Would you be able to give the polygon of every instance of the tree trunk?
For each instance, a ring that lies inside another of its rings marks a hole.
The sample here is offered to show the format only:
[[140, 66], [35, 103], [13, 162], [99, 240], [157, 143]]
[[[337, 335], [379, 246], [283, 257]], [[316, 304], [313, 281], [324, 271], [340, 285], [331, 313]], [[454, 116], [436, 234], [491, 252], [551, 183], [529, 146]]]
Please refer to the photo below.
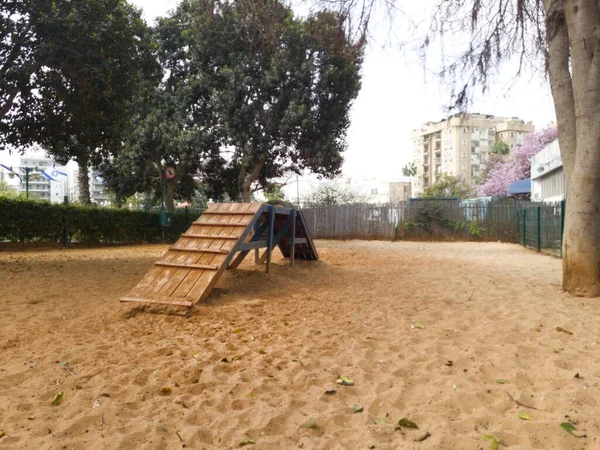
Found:
[[89, 160], [87, 155], [78, 159], [79, 171], [78, 177], [79, 185], [79, 202], [84, 205], [90, 205], [91, 203], [89, 176], [89, 169], [88, 164]]
[[178, 184], [182, 179], [185, 175], [187, 171], [187, 163], [183, 161], [177, 165], [176, 170], [175, 176], [173, 179], [165, 181], [165, 206], [167, 211], [171, 213], [175, 212], [175, 208], [174, 197], [175, 191]]
[[145, 211], [149, 211], [152, 207], [154, 203], [155, 195], [154, 197], [154, 192], [150, 191], [146, 191], [144, 194], [143, 203], [143, 208]]
[[166, 182], [165, 189], [165, 205], [167, 212], [173, 213], [175, 210], [174, 195], [176, 186], [176, 182], [172, 182], [175, 180], [170, 180]]
[[242, 165], [239, 178], [240, 196], [243, 203], [251, 203], [251, 189], [252, 185], [258, 178], [263, 167], [264, 167], [265, 162], [264, 160], [258, 162], [250, 174], [246, 174], [246, 168]]
[[245, 182], [242, 184], [241, 195], [241, 201], [244, 203], [250, 203], [251, 201], [251, 190], [250, 192], [251, 183], [249, 184]]
[[597, 240], [600, 232], [600, 112], [598, 106], [600, 99], [600, 13], [596, 0], [568, 0], [564, 2], [548, 2], [561, 9], [564, 3], [564, 11], [555, 11], [547, 7], [549, 60], [549, 73], [559, 129], [559, 140], [567, 184], [567, 205], [563, 243], [563, 289], [575, 295], [590, 297], [600, 296], [600, 247]]

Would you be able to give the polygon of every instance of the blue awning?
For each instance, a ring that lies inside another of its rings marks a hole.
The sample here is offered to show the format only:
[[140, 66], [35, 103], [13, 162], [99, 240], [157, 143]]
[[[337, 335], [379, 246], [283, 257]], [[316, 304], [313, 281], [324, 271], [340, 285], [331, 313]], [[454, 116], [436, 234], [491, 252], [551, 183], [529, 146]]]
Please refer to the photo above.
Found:
[[518, 181], [509, 185], [507, 189], [507, 194], [509, 195], [522, 194], [526, 194], [531, 192], [531, 179], [527, 179]]

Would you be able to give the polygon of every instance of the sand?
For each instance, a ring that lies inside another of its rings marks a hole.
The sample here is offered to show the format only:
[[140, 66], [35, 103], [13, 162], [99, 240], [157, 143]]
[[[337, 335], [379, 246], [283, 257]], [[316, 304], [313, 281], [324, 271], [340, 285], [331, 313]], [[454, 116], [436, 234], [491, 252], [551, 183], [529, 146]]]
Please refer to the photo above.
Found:
[[[597, 300], [575, 298], [560, 292], [560, 261], [508, 244], [345, 242], [316, 241], [323, 261], [301, 263], [291, 269], [278, 257], [270, 278], [248, 260], [240, 271], [227, 273], [209, 299], [187, 318], [178, 309], [137, 307], [118, 303], [166, 248], [162, 246], [127, 247], [104, 249], [0, 252], [0, 301], [2, 317], [0, 332], [0, 413], [0, 449], [174, 449], [178, 448], [211, 449], [238, 448], [243, 441], [255, 440], [254, 449], [490, 449], [482, 434], [500, 437], [502, 449], [600, 449], [600, 317]], [[561, 429], [559, 423], [571, 420], [586, 438], [576, 439]], [[395, 429], [400, 418], [413, 420], [420, 429]], [[339, 374], [352, 378], [354, 386], [335, 385]], [[58, 392], [64, 392], [64, 400], [55, 407], [49, 403]], [[534, 420], [524, 421], [517, 416], [525, 410]], [[354, 413], [354, 404], [362, 405], [363, 411]], [[316, 428], [298, 427], [312, 421]]]

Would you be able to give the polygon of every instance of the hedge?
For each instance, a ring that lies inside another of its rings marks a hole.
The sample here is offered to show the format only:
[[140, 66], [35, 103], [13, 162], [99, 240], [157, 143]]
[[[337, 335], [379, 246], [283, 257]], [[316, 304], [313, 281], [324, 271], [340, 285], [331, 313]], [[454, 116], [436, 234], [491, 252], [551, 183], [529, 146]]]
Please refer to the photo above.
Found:
[[[64, 231], [66, 226], [69, 241], [87, 244], [109, 243], [114, 244], [130, 244], [146, 242], [156, 243], [162, 241], [162, 231], [159, 212], [134, 211], [126, 209], [117, 209], [57, 204], [32, 200], [13, 199], [0, 197], [0, 242], [63, 242]], [[191, 224], [199, 216], [201, 212], [178, 212], [173, 215], [172, 227], [165, 228], [165, 241], [174, 242]]]

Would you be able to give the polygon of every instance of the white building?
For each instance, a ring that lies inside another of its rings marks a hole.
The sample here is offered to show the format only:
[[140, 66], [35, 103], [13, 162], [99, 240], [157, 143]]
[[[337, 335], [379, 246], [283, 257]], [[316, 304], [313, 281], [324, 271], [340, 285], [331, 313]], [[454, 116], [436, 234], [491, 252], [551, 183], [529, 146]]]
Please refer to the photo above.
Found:
[[557, 139], [531, 158], [531, 200], [536, 201], [553, 202], [565, 199], [566, 185], [559, 144]]
[[[13, 169], [20, 175], [20, 181], [17, 189], [21, 193], [29, 192], [29, 198], [49, 201], [52, 203], [60, 203], [64, 201], [65, 192], [67, 192], [68, 186], [68, 179], [64, 181], [53, 181], [43, 176], [42, 171], [52, 168], [54, 164], [53, 160], [41, 155], [23, 155], [20, 159], [19, 166]], [[56, 169], [62, 172], [66, 172], [66, 167], [56, 165]], [[29, 183], [26, 182], [26, 172], [28, 172]]]
[[410, 182], [406, 181], [398, 181], [392, 182], [386, 181], [373, 177], [354, 177], [352, 178], [346, 178], [345, 182], [351, 186], [353, 190], [364, 194], [368, 203], [382, 204], [387, 203], [396, 203], [400, 201], [404, 201], [410, 199]]

